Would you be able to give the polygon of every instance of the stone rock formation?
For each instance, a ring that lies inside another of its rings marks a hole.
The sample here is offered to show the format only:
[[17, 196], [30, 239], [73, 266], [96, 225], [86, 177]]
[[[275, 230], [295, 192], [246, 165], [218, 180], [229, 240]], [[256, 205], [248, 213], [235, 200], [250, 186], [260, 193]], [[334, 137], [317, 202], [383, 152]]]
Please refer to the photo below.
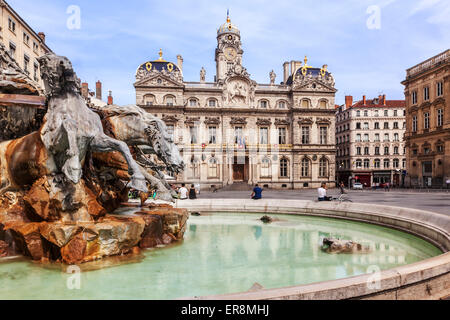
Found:
[[354, 242], [350, 240], [343, 240], [331, 238], [324, 238], [323, 241], [322, 250], [323, 250], [328, 253], [364, 253], [368, 252], [369, 248], [364, 248], [361, 244]]
[[[68, 264], [76, 264], [97, 260], [104, 257], [138, 252], [142, 248], [150, 248], [182, 240], [185, 231], [188, 214], [185, 209], [175, 209], [170, 205], [153, 205], [136, 214], [124, 216], [111, 214], [122, 202], [127, 201], [130, 188], [147, 193], [147, 183], [163, 200], [172, 200], [172, 195], [164, 178], [163, 170], [177, 173], [183, 169], [184, 165], [178, 150], [166, 131], [164, 123], [135, 106], [123, 109], [113, 105], [102, 111], [89, 109], [79, 91], [79, 81], [68, 58], [47, 54], [39, 58], [48, 108], [42, 123], [35, 131], [25, 135], [16, 132], [13, 140], [0, 142], [0, 256], [21, 253], [36, 261], [58, 261]], [[14, 62], [2, 60], [2, 66], [6, 66], [9, 74], [16, 73], [16, 86], [5, 75], [0, 82], [0, 90], [25, 90], [31, 83]], [[163, 167], [157, 166], [147, 157], [147, 153], [153, 154], [163, 163]]]

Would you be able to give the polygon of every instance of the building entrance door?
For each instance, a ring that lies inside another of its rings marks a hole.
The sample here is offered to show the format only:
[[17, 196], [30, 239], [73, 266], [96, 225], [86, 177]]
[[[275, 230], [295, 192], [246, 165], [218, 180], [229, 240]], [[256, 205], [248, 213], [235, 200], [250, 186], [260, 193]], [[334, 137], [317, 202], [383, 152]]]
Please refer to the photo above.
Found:
[[247, 181], [248, 179], [248, 159], [246, 156], [245, 160], [245, 164], [243, 163], [239, 163], [236, 157], [233, 166], [233, 181]]

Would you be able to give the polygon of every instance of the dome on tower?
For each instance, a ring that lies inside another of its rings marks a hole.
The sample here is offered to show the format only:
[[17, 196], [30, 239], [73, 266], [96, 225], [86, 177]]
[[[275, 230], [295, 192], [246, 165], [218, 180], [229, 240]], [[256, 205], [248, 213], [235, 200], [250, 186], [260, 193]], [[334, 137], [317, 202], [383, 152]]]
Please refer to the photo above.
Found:
[[228, 14], [227, 17], [227, 21], [219, 27], [218, 31], [217, 32], [218, 35], [229, 33], [240, 35], [240, 32], [238, 28], [233, 24], [232, 24]]

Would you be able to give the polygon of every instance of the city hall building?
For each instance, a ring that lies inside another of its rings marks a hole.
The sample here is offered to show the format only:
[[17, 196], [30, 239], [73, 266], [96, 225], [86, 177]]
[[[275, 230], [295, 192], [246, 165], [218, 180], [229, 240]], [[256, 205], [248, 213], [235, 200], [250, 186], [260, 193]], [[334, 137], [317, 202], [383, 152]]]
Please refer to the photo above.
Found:
[[269, 84], [260, 84], [253, 80], [242, 63], [243, 53], [240, 32], [227, 16], [227, 21], [217, 30], [217, 46], [215, 50], [216, 69], [214, 82], [205, 82], [206, 69], [201, 68], [199, 82], [186, 82], [183, 78], [183, 58], [178, 54], [176, 63], [164, 60], [160, 49], [159, 59], [141, 64], [136, 71], [136, 104], [165, 121], [169, 131], [180, 150], [186, 164], [185, 172], [176, 177], [178, 183], [199, 183], [203, 189], [218, 188], [232, 184], [259, 184], [267, 188], [317, 188], [323, 181], [333, 188], [335, 181], [335, 80], [325, 64], [320, 68], [310, 66], [306, 57], [303, 62], [298, 61], [284, 62], [283, 67], [283, 78], [280, 84], [276, 84], [276, 75], [273, 71], [269, 73]]

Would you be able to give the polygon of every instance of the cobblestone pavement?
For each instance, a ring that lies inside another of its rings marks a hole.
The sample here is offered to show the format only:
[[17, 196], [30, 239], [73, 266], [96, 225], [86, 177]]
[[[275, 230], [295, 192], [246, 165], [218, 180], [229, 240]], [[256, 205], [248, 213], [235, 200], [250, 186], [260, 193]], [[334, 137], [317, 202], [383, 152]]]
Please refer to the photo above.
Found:
[[[416, 192], [408, 190], [392, 190], [388, 192], [381, 190], [351, 190], [347, 191], [349, 197], [353, 202], [379, 204], [420, 209], [446, 214], [450, 214], [450, 192]], [[314, 200], [317, 198], [317, 190], [265, 190], [263, 193], [263, 198], [274, 199], [285, 199]], [[197, 198], [209, 198], [224, 199], [233, 198], [242, 199], [250, 197], [251, 191], [219, 191], [215, 193], [207, 191], [202, 191]], [[335, 196], [339, 195], [339, 189], [332, 189], [327, 191], [329, 196]]]

